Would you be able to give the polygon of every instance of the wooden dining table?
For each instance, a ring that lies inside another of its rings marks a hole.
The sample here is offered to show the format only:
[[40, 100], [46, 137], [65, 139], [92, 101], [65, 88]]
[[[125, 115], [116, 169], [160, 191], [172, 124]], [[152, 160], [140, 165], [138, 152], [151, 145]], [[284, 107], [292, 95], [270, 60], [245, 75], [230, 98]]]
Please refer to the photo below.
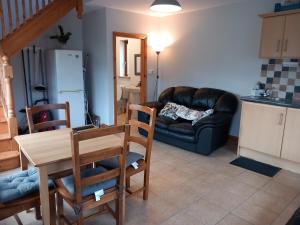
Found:
[[[14, 138], [19, 145], [21, 166], [23, 170], [27, 169], [29, 163], [36, 167], [39, 174], [40, 198], [42, 209], [42, 217], [44, 225], [53, 225], [55, 220], [50, 214], [49, 194], [48, 181], [48, 176], [51, 174], [63, 171], [72, 168], [72, 163], [71, 142], [70, 135], [72, 130], [69, 127], [64, 129], [56, 130], [24, 135], [17, 136]], [[79, 149], [80, 147], [80, 154], [88, 153], [91, 152], [109, 147], [122, 146], [122, 137], [119, 135], [111, 135], [102, 137], [80, 142]]]

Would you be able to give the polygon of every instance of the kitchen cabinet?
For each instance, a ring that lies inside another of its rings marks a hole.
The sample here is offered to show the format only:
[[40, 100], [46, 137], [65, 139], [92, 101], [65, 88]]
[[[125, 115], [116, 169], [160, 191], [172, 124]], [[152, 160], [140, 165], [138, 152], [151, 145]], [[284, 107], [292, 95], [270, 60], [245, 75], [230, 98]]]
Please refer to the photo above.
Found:
[[285, 126], [285, 130], [284, 134], [282, 147], [281, 158], [300, 163], [300, 110], [298, 109], [290, 109], [290, 107], [287, 111], [286, 121]]
[[287, 58], [298, 58], [300, 55], [300, 13], [296, 14], [292, 15], [286, 16], [286, 20], [285, 31], [283, 46], [282, 51], [282, 57]]
[[286, 108], [269, 105], [247, 102], [243, 102], [242, 111], [242, 115], [240, 131], [240, 139], [239, 144], [240, 146], [270, 155], [280, 157], [281, 151], [281, 147], [285, 121], [286, 113]]
[[274, 104], [272, 102], [255, 100], [247, 97], [243, 97], [241, 118], [240, 125], [240, 131], [238, 151], [239, 156], [250, 158], [255, 160], [261, 162], [275, 166], [298, 173], [300, 174], [300, 104], [283, 102], [282, 104], [278, 102]]
[[277, 17], [272, 17], [263, 19], [263, 24], [261, 40], [260, 57], [263, 58], [280, 58], [282, 53], [282, 40], [284, 31], [285, 17], [283, 16], [279, 16]]
[[300, 25], [300, 10], [292, 10], [283, 12], [264, 14], [260, 16], [263, 18], [262, 25], [261, 40], [260, 47], [260, 58], [300, 58]]

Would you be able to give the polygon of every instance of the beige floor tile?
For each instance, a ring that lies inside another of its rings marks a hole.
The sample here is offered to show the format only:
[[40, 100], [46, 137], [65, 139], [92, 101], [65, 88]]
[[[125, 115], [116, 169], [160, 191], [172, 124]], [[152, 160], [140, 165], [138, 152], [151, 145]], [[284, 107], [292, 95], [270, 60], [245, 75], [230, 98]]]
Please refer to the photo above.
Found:
[[217, 205], [209, 202], [203, 199], [200, 199], [200, 200], [193, 204], [185, 210], [187, 215], [187, 217], [192, 216], [196, 218], [200, 221], [200, 224], [210, 225], [214, 225], [218, 223], [220, 221], [227, 215], [229, 211], [224, 209]]
[[242, 173], [237, 177], [237, 180], [244, 183], [254, 187], [256, 188], [260, 188], [267, 184], [271, 179], [271, 178], [266, 176], [255, 173], [251, 171], [246, 171]]
[[266, 192], [276, 196], [291, 200], [293, 199], [299, 194], [300, 190], [300, 189], [293, 188], [276, 182], [274, 181], [272, 181], [263, 187], [264, 192], [265, 190]]
[[225, 216], [226, 217], [221, 220], [223, 221], [221, 221], [216, 225], [252, 225], [252, 224], [232, 214], [229, 214]]
[[260, 191], [256, 193], [247, 200], [247, 202], [251, 204], [256, 205], [266, 210], [270, 210], [278, 214], [279, 214], [287, 207], [290, 202], [290, 200], [288, 199], [276, 196], [263, 191]]
[[209, 191], [209, 192], [202, 195], [202, 198], [221, 207], [226, 210], [232, 210], [234, 209], [243, 203], [247, 198], [227, 191], [215, 188]]
[[283, 170], [282, 170], [275, 176], [274, 180], [279, 183], [295, 188], [300, 189], [300, 174], [297, 174], [289, 171]]
[[255, 225], [268, 225], [272, 224], [278, 216], [278, 214], [266, 209], [264, 209], [256, 205], [251, 204], [247, 203], [244, 203], [244, 204], [240, 206], [232, 212], [235, 215]]

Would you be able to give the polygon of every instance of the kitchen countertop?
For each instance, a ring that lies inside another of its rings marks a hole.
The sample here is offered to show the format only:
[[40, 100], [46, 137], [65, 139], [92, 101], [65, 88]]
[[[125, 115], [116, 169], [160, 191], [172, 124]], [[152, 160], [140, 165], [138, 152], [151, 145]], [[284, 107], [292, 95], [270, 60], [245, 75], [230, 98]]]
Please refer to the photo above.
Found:
[[295, 102], [292, 100], [282, 99], [278, 99], [267, 97], [260, 97], [248, 96], [244, 96], [240, 98], [242, 101], [246, 101], [250, 102], [266, 104], [270, 105], [286, 107], [291, 108], [295, 108], [300, 109], [300, 102]]

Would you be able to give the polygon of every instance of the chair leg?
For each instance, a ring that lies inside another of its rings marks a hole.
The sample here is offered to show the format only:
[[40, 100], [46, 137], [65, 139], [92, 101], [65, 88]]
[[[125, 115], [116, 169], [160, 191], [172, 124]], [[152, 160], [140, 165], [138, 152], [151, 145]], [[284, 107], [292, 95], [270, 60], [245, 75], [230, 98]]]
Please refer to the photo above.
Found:
[[57, 213], [59, 225], [64, 225], [64, 219], [62, 217], [64, 209], [63, 206], [63, 199], [58, 193], [57, 195]]
[[77, 225], [84, 225], [84, 218], [82, 214], [82, 213], [81, 211], [79, 218], [77, 222]]
[[55, 193], [51, 194], [50, 194], [49, 198], [50, 206], [50, 224], [56, 224], [56, 209], [55, 204], [56, 206], [55, 201]]
[[149, 190], [149, 178], [150, 172], [147, 168], [144, 172], [144, 185], [143, 198], [144, 200], [148, 200]]
[[130, 183], [130, 177], [129, 177], [127, 178], [126, 179], [126, 188], [130, 188], [131, 184]]
[[18, 225], [23, 225], [23, 224], [20, 219], [18, 215], [16, 214], [15, 213], [14, 217]]
[[36, 220], [41, 220], [42, 218], [41, 214], [41, 210], [40, 205], [36, 206], [35, 207], [35, 214]]
[[116, 225], [123, 225], [124, 223], [124, 212], [125, 208], [124, 210], [123, 198], [121, 197], [119, 197], [116, 201], [115, 217], [116, 221]]

